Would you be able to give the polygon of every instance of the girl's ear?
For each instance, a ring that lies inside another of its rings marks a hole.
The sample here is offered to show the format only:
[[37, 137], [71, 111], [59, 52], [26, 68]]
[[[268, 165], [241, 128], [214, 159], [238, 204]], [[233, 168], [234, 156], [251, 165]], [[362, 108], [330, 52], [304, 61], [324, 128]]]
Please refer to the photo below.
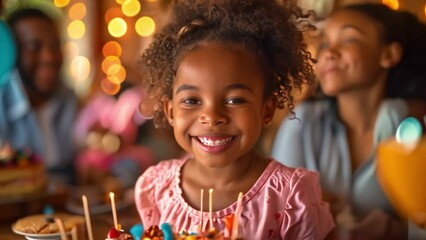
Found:
[[381, 66], [384, 68], [388, 69], [396, 65], [400, 62], [403, 53], [403, 49], [401, 45], [402, 44], [400, 44], [396, 42], [392, 42], [385, 49], [381, 59]]
[[263, 127], [265, 127], [269, 125], [272, 121], [276, 108], [276, 100], [274, 97], [270, 97], [266, 99], [264, 105], [263, 104], [262, 119]]
[[167, 98], [163, 98], [162, 102], [163, 104], [163, 110], [168, 122], [169, 122], [170, 125], [173, 126], [173, 105], [171, 100]]

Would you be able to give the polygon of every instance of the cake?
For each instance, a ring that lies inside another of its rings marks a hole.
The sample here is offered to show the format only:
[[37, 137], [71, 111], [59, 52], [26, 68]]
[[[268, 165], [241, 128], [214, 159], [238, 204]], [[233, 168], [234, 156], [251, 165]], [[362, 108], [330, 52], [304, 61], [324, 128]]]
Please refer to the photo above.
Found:
[[37, 155], [26, 149], [20, 150], [15, 150], [8, 144], [6, 144], [0, 148], [0, 198], [9, 198], [19, 196], [43, 192], [46, 190], [47, 180], [47, 176], [41, 160]]
[[47, 216], [42, 214], [33, 215], [22, 218], [17, 221], [14, 226], [14, 230], [21, 233], [36, 234], [42, 234], [59, 233], [59, 227], [57, 223], [53, 219], [57, 218], [61, 220], [64, 228], [65, 232], [68, 232], [72, 230], [72, 228], [76, 227], [84, 223], [84, 218], [80, 216], [76, 215], [72, 215], [63, 213], [58, 213], [51, 216]]
[[122, 229], [118, 230], [114, 227], [112, 228], [111, 228], [106, 237], [105, 240], [133, 240], [133, 236], [128, 233], [124, 232]]
[[182, 231], [178, 233], [173, 231], [171, 225], [167, 223], [163, 223], [160, 227], [156, 226], [152, 226], [145, 230], [142, 235], [140, 239], [147, 240], [232, 240], [243, 240], [240, 237], [236, 238], [232, 238], [228, 236], [230, 234], [225, 234], [226, 231], [230, 232], [231, 229], [226, 229], [223, 231], [218, 231], [214, 228], [207, 231], [201, 232], [195, 232], [197, 231], [192, 232]]

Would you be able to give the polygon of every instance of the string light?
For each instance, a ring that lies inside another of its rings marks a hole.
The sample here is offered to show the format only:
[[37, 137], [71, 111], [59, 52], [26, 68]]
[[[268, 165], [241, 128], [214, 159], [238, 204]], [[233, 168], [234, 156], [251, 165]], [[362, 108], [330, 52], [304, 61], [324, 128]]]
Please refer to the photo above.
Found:
[[399, 8], [399, 1], [397, 0], [382, 0], [382, 3], [386, 5], [395, 10], [398, 10]]
[[108, 25], [108, 30], [111, 36], [118, 38], [123, 36], [127, 31], [127, 25], [126, 21], [121, 18], [118, 18], [118, 17], [111, 20]]

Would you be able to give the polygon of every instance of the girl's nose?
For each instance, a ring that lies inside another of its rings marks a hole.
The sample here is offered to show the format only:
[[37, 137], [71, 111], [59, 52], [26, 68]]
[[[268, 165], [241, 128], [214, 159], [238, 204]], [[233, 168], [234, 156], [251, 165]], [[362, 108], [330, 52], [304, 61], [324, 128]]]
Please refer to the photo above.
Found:
[[222, 124], [224, 124], [228, 122], [228, 118], [225, 113], [224, 109], [223, 109], [219, 106], [205, 106], [203, 111], [200, 115], [199, 119], [200, 123], [205, 125], [212, 126], [216, 126]]

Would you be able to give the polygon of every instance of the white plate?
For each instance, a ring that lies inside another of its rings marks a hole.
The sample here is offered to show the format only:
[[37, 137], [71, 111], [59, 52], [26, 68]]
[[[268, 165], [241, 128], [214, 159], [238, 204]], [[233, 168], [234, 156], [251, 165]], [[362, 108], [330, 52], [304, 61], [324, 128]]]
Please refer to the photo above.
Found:
[[[61, 238], [61, 234], [59, 233], [41, 234], [31, 233], [26, 233], [15, 229], [14, 226], [15, 226], [13, 223], [12, 227], [12, 231], [19, 235], [25, 236], [26, 239], [31, 240], [60, 240]], [[67, 237], [71, 235], [71, 231], [67, 232], [66, 233]]]

